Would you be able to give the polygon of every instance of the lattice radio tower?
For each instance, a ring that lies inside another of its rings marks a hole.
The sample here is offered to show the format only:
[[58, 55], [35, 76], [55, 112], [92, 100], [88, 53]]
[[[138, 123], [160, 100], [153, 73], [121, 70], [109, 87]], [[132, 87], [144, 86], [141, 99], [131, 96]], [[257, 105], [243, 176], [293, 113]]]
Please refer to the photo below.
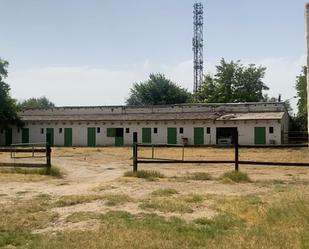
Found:
[[192, 6], [194, 7], [193, 14], [194, 14], [193, 19], [194, 29], [192, 45], [193, 45], [194, 60], [193, 63], [194, 63], [193, 67], [194, 71], [193, 88], [193, 92], [196, 93], [203, 80], [203, 7], [202, 3], [196, 3]]

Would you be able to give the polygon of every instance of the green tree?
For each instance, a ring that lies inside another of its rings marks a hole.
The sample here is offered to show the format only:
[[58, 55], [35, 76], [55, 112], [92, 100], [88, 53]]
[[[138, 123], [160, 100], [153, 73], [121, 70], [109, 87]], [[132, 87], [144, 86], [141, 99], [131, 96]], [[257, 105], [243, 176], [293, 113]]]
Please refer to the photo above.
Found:
[[297, 107], [298, 111], [294, 121], [295, 123], [296, 129], [304, 131], [307, 131], [307, 69], [304, 65], [301, 72], [296, 78], [296, 82], [295, 86], [297, 93], [298, 98]]
[[187, 90], [180, 87], [176, 84], [161, 74], [150, 74], [149, 79], [146, 81], [139, 83], [134, 83], [132, 88], [130, 89], [130, 93], [128, 98], [126, 101], [127, 105], [156, 105], [173, 104], [191, 102], [191, 94]]
[[19, 103], [18, 106], [21, 110], [30, 109], [44, 109], [51, 108], [55, 106], [54, 103], [53, 103], [45, 97], [41, 97], [39, 98], [31, 98], [26, 100]]
[[204, 81], [198, 90], [195, 99], [198, 102], [213, 103], [215, 102], [219, 103], [248, 102], [257, 102], [264, 101], [263, 91], [270, 89], [264, 84], [263, 79], [265, 75], [266, 68], [259, 66], [258, 67], [253, 64], [246, 66], [240, 64], [240, 61], [236, 61], [226, 62], [225, 59], [221, 59], [220, 64], [216, 68], [216, 73], [214, 76], [208, 75], [205, 76]]
[[10, 94], [10, 88], [8, 84], [3, 81], [7, 77], [8, 73], [7, 69], [9, 64], [8, 62], [0, 58], [0, 126], [1, 128], [5, 128], [10, 125], [22, 125], [22, 123], [20, 119], [17, 114], [17, 111], [16, 100], [11, 97]]

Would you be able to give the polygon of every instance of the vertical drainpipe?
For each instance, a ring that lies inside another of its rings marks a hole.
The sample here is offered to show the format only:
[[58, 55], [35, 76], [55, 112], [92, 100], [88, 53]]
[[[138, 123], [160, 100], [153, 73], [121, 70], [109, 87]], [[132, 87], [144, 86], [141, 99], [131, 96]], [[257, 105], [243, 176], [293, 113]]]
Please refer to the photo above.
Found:
[[309, 3], [307, 3], [305, 7], [305, 20], [306, 32], [306, 36], [307, 54], [307, 105], [308, 129], [308, 134], [309, 132]]

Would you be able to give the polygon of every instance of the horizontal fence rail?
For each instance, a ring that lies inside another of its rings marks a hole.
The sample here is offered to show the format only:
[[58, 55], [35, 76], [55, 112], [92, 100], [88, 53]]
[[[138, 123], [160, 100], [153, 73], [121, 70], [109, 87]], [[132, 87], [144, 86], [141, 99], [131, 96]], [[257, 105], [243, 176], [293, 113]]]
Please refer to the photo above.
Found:
[[[10, 152], [11, 158], [15, 161], [13, 162], [0, 162], [0, 167], [29, 167], [34, 168], [45, 167], [49, 170], [51, 167], [51, 145], [50, 147], [51, 136], [48, 132], [46, 135], [46, 141], [48, 142], [26, 143], [19, 143], [11, 144], [11, 146], [10, 147], [6, 147], [0, 148], [0, 152]], [[30, 163], [16, 162], [15, 160], [25, 159], [26, 158], [46, 158], [46, 163], [39, 163], [33, 162], [35, 163]], [[16, 153], [31, 153], [31, 155], [23, 156], [16, 156]], [[40, 155], [36, 155], [35, 153], [41, 153]]]
[[[309, 162], [284, 162], [266, 161], [244, 160], [239, 160], [239, 148], [255, 148], [259, 149], [268, 148], [272, 148], [276, 149], [285, 148], [308, 147], [308, 144], [287, 144], [255, 145], [239, 145], [238, 142], [238, 134], [237, 134], [234, 145], [186, 145], [152, 144], [140, 144], [135, 142], [133, 145], [133, 172], [137, 172], [138, 168], [138, 164], [233, 164], [237, 172], [239, 169], [239, 165], [276, 166], [288, 166], [309, 167]], [[234, 160], [185, 160], [185, 148], [217, 148], [221, 149], [226, 148], [234, 149]], [[181, 159], [155, 158], [155, 148], [182, 148]], [[138, 149], [140, 148], [151, 148], [152, 150], [151, 157], [139, 157], [138, 154], [139, 154]]]

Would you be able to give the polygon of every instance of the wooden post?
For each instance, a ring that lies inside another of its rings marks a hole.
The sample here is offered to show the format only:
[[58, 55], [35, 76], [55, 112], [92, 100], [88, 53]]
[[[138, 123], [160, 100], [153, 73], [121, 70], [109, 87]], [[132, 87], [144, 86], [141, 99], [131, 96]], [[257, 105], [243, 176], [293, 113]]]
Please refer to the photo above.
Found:
[[51, 135], [50, 133], [46, 133], [46, 163], [48, 170], [51, 168]]
[[152, 143], [152, 159], [154, 159], [154, 145]]
[[184, 154], [185, 144], [183, 144], [182, 151], [182, 162], [184, 159]]
[[234, 140], [235, 156], [235, 171], [238, 171], [239, 169], [239, 150], [238, 135], [238, 130], [236, 130]]
[[138, 168], [137, 160], [138, 154], [137, 149], [138, 151], [137, 140], [137, 132], [134, 132], [133, 135], [133, 171], [134, 173], [137, 172]]

